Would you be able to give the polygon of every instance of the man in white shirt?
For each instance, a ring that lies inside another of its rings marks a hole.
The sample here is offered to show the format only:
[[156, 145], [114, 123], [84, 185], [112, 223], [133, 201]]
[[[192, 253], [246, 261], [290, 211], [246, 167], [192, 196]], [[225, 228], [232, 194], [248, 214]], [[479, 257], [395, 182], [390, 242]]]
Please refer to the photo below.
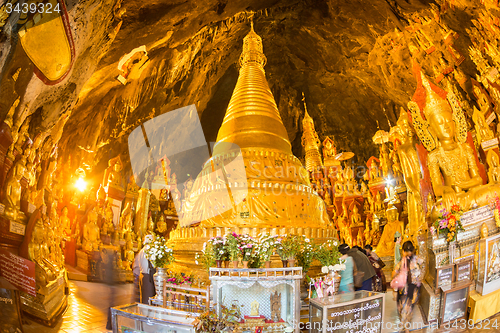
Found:
[[135, 277], [138, 277], [139, 284], [140, 298], [140, 302], [144, 304], [148, 304], [149, 298], [155, 296], [155, 289], [153, 277], [156, 271], [149, 261], [146, 257], [144, 251], [143, 247], [136, 255], [133, 265], [133, 273]]

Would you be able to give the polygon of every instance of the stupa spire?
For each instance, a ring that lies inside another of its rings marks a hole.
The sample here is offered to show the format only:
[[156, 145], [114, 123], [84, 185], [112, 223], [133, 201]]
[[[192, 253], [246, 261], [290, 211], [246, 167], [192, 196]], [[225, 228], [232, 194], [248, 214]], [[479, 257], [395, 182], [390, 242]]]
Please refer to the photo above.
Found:
[[306, 169], [311, 172], [318, 168], [322, 166], [322, 162], [321, 157], [319, 150], [320, 145], [320, 141], [314, 126], [314, 122], [308, 113], [304, 93], [302, 93], [302, 100], [304, 104], [305, 114], [302, 123], [303, 127], [302, 144], [305, 150]]
[[[241, 148], [257, 148], [272, 149], [284, 153], [291, 154], [291, 145], [272, 93], [265, 77], [264, 67], [267, 60], [263, 52], [262, 38], [255, 33], [252, 22], [251, 30], [244, 39], [242, 52], [239, 61], [240, 68], [239, 77], [231, 98], [222, 124], [217, 137], [217, 143], [222, 142], [234, 143]], [[214, 155], [220, 154], [226, 145], [215, 144]]]

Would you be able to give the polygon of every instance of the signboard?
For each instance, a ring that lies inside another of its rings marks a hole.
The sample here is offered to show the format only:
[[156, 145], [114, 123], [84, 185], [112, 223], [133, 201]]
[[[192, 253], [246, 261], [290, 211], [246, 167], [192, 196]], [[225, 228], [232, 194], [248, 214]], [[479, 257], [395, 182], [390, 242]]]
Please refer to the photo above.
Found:
[[[496, 113], [494, 112], [492, 112], [488, 117], [486, 120], [486, 122], [489, 126], [496, 118]], [[497, 142], [498, 144], [498, 139]]]
[[458, 320], [466, 316], [468, 301], [469, 293], [469, 289], [470, 283], [455, 283], [454, 285], [446, 288], [442, 288], [443, 293], [442, 296], [442, 304], [440, 316], [441, 318], [441, 324], [448, 323], [452, 321]]
[[19, 302], [18, 291], [10, 289], [0, 288], [0, 312], [1, 316], [0, 325], [0, 332], [13, 332], [19, 333], [23, 332], [21, 321], [20, 312], [19, 308], [20, 306]]
[[493, 213], [489, 206], [487, 205], [486, 205], [473, 210], [468, 211], [463, 214], [461, 218], [461, 222], [464, 227], [471, 224], [483, 221], [487, 219], [493, 218]]
[[440, 287], [452, 284], [454, 279], [454, 266], [452, 265], [448, 265], [438, 268], [437, 270], [436, 289], [439, 289]]
[[4, 277], [9, 282], [20, 290], [36, 297], [35, 267], [35, 263], [31, 261], [15, 255], [4, 249], [0, 249], [0, 275]]
[[470, 281], [472, 278], [472, 268], [473, 264], [472, 260], [465, 260], [456, 264], [456, 274], [455, 272], [456, 280], [457, 282], [462, 281]]
[[25, 235], [25, 231], [26, 227], [24, 224], [13, 221], [10, 221], [9, 231], [12, 233], [17, 234], [23, 236]]
[[372, 299], [367, 301], [329, 309], [327, 311], [327, 324], [326, 331], [329, 332], [341, 333], [354, 332], [378, 332], [382, 324], [383, 302], [381, 299]]
[[[489, 140], [481, 142], [481, 147], [485, 150], [490, 149], [488, 148], [493, 148], [498, 146], [499, 142], [498, 138], [494, 138]], [[492, 113], [492, 115], [495, 115], [495, 113]]]

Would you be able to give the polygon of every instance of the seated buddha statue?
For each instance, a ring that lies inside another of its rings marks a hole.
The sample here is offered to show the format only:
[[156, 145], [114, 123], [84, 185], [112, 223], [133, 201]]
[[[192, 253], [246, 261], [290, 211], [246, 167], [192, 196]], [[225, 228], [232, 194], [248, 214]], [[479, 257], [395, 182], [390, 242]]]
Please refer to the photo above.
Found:
[[20, 210], [20, 204], [22, 191], [21, 180], [25, 172], [25, 167], [26, 157], [22, 156], [14, 165], [11, 169], [8, 176], [7, 180], [5, 181], [4, 198], [3, 203], [5, 206], [4, 214], [9, 218], [13, 220], [20, 219], [24, 219], [24, 214]]
[[114, 214], [110, 204], [109, 201], [106, 207], [105, 211], [104, 222], [102, 228], [101, 234], [109, 235], [114, 233], [115, 231], [115, 227], [113, 221]]
[[70, 239], [72, 235], [72, 225], [71, 221], [68, 216], [68, 209], [66, 205], [62, 210], [61, 212], [62, 214], [60, 218], [60, 222], [63, 230], [63, 234], [66, 239]]
[[381, 196], [380, 191], [377, 191], [374, 198], [374, 211], [377, 212], [383, 211], [384, 207], [383, 201]]
[[33, 229], [32, 233], [31, 240], [28, 246], [28, 251], [29, 259], [37, 264], [35, 271], [36, 277], [37, 287], [46, 285], [51, 281], [55, 279], [56, 275], [45, 263], [43, 260], [44, 256], [42, 245], [44, 241], [44, 230], [43, 225], [41, 217], [36, 223]]
[[398, 219], [399, 216], [397, 208], [393, 205], [389, 205], [391, 206], [386, 210], [386, 214], [387, 222], [385, 226], [376, 250], [377, 255], [381, 257], [393, 256], [394, 252], [394, 236], [398, 231], [402, 236], [403, 231], [401, 223]]
[[356, 227], [362, 225], [361, 216], [361, 215], [356, 204], [355, 203], [351, 214], [351, 225], [352, 227]]
[[381, 237], [380, 226], [380, 222], [377, 216], [375, 215], [372, 219], [371, 224], [372, 222], [371, 235], [371, 244], [374, 245], [378, 244], [380, 241]]
[[[484, 185], [478, 169], [473, 149], [467, 142], [467, 125], [463, 112], [454, 95], [445, 92], [430, 83], [422, 73], [414, 98], [418, 101], [412, 101], [408, 103], [417, 134], [429, 153], [427, 162], [434, 194], [438, 199], [434, 208], [432, 216], [439, 214], [439, 210], [436, 206], [442, 203], [449, 210], [453, 204], [458, 204], [463, 210], [468, 210], [476, 206], [488, 205], [495, 192], [500, 193], [500, 186], [493, 184]], [[425, 94], [425, 102], [418, 98]], [[448, 97], [447, 101], [443, 96]]]
[[100, 244], [100, 232], [99, 228], [97, 224], [97, 213], [93, 210], [88, 213], [87, 220], [83, 227], [83, 237], [82, 235], [83, 240], [82, 244], [83, 250], [88, 252], [93, 251], [98, 251]]
[[121, 216], [120, 221], [120, 228], [119, 232], [122, 239], [125, 238], [125, 234], [132, 232], [133, 232], [133, 228], [132, 211], [130, 207], [130, 202], [127, 202]]
[[494, 134], [487, 124], [484, 118], [484, 115], [474, 107], [473, 122], [474, 120], [475, 125], [476, 137], [479, 144], [483, 142], [494, 138]]
[[123, 191], [124, 189], [121, 172], [123, 167], [120, 157], [118, 157], [111, 159], [108, 164], [109, 165], [104, 174], [103, 187], [107, 190], [110, 186], [118, 189]]
[[500, 183], [500, 168], [499, 157], [497, 153], [493, 150], [489, 150], [487, 154], [488, 169], [488, 173], [489, 183], [491, 184]]
[[345, 188], [343, 173], [344, 172], [341, 171], [337, 172], [337, 178], [335, 182], [335, 196], [338, 197], [342, 197], [344, 193], [344, 186]]
[[135, 254], [133, 250], [133, 244], [132, 240], [128, 240], [126, 244], [125, 257], [123, 261], [122, 262], [122, 266], [124, 270], [131, 270], [132, 264], [134, 262]]
[[367, 218], [366, 224], [364, 228], [363, 234], [365, 241], [365, 245], [368, 244], [370, 244], [370, 246], [372, 242], [371, 235], [370, 224]]
[[345, 183], [344, 188], [344, 192], [348, 195], [357, 195], [361, 194], [359, 192], [358, 185], [355, 179], [354, 178], [354, 173], [353, 168], [349, 167], [346, 167], [344, 173], [344, 181]]
[[161, 214], [159, 219], [157, 223], [157, 233], [163, 236], [167, 230], [167, 225], [164, 218], [163, 214]]

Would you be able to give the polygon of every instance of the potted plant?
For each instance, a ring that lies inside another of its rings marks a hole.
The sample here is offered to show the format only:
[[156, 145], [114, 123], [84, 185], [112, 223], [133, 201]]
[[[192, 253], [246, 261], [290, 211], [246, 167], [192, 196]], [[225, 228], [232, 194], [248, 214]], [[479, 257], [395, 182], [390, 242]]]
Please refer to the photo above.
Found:
[[271, 263], [270, 259], [274, 251], [275, 247], [279, 245], [280, 243], [278, 240], [278, 236], [272, 236], [271, 237], [269, 233], [263, 234], [261, 233], [259, 236], [259, 244], [260, 260], [264, 262], [265, 264], [265, 268], [270, 268], [270, 263]]
[[[167, 281], [166, 267], [170, 264], [175, 260], [173, 254], [173, 250], [166, 245], [166, 240], [162, 237], [153, 233], [146, 236], [144, 244], [144, 252], [145, 256], [157, 270], [153, 277], [155, 284], [155, 290], [163, 290], [163, 283]], [[163, 300], [163, 292], [157, 292], [156, 297], [159, 300]]]
[[314, 260], [315, 256], [316, 249], [315, 246], [310, 239], [304, 236], [301, 236], [300, 247], [300, 249], [297, 255], [297, 258], [298, 266], [302, 267], [304, 272], [307, 272], [309, 269], [313, 260]]
[[289, 267], [294, 267], [295, 261], [296, 261], [296, 257], [300, 250], [300, 245], [301, 237], [297, 235], [288, 235], [282, 239], [281, 244], [282, 250], [284, 254], [287, 258]]
[[254, 246], [255, 242], [254, 241], [250, 236], [246, 235], [240, 235], [239, 239], [239, 243], [238, 247], [241, 253], [240, 254], [244, 268], [248, 268], [248, 264], [251, 259], [253, 250], [254, 250]]
[[226, 238], [226, 249], [229, 256], [229, 260], [233, 262], [233, 268], [237, 268], [238, 266], [238, 260], [241, 253], [241, 251], [239, 247], [240, 242], [239, 238], [241, 236], [233, 232], [229, 234], [228, 234]]
[[322, 266], [322, 272], [327, 273], [333, 270], [341, 270], [342, 266], [334, 266], [340, 264], [340, 259], [341, 255], [338, 249], [338, 245], [339, 245], [337, 240], [328, 240], [322, 244], [317, 247], [315, 252], [315, 256], [320, 262]]
[[203, 248], [201, 252], [201, 254], [197, 253], [195, 255], [195, 263], [203, 265], [207, 272], [209, 271], [210, 267], [212, 267], [215, 265], [216, 261], [214, 254], [214, 250], [212, 248], [212, 244], [208, 242], [204, 243]]
[[220, 317], [217, 313], [215, 309], [210, 309], [196, 318], [194, 325], [197, 333], [206, 333], [225, 332], [229, 332], [233, 330], [238, 322], [241, 315], [241, 309], [233, 304], [231, 309], [223, 305], [221, 305]]
[[215, 259], [217, 269], [222, 267], [222, 262], [224, 258], [226, 255], [225, 247], [226, 239], [222, 237], [218, 236], [217, 237], [213, 237], [208, 240], [207, 242], [211, 244], [210, 248], [213, 254], [214, 259]]

